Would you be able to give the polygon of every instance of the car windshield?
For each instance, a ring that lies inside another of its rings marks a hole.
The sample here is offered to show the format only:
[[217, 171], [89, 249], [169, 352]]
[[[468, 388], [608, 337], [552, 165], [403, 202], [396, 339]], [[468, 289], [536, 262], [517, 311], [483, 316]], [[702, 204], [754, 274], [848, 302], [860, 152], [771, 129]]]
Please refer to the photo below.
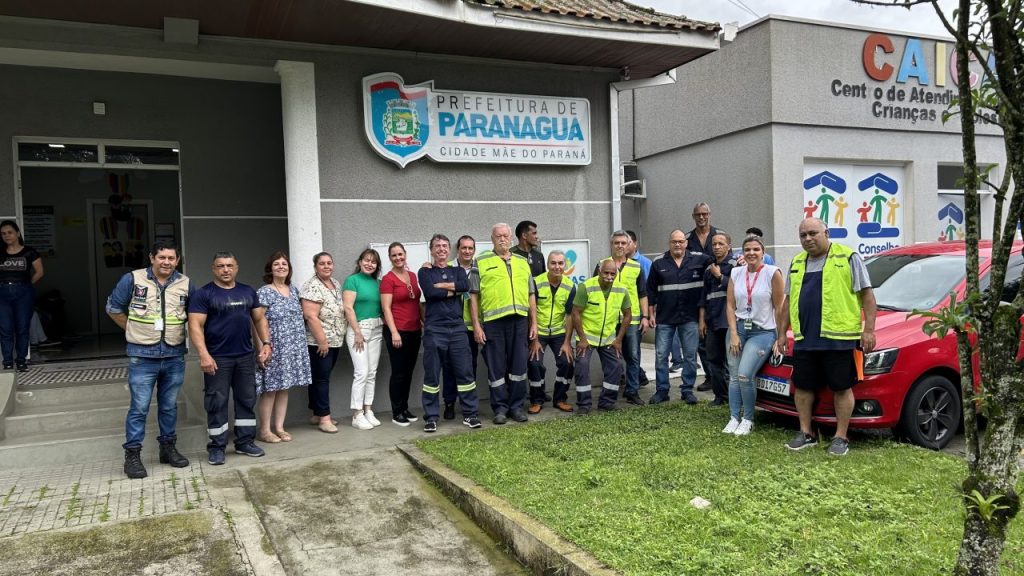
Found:
[[965, 277], [965, 257], [957, 255], [938, 255], [916, 254], [914, 255], [885, 255], [867, 259], [866, 264], [874, 289], [874, 293], [879, 309], [908, 311], [914, 309], [931, 309], [949, 294]]

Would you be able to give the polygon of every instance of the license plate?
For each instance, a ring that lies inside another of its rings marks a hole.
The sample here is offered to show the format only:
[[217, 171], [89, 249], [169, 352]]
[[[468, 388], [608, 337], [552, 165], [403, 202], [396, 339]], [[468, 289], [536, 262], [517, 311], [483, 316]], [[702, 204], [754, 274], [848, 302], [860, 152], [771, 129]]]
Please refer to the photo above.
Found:
[[786, 380], [779, 378], [760, 376], [756, 376], [755, 381], [756, 387], [760, 390], [784, 396], [789, 396], [790, 392], [790, 383]]

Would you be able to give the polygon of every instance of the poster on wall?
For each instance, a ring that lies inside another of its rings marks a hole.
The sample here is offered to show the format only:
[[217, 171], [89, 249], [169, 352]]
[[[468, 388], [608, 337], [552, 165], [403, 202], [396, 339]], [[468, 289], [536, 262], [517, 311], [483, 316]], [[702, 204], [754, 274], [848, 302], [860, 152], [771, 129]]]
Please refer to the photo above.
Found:
[[941, 241], [954, 240], [963, 240], [965, 235], [965, 220], [964, 199], [963, 195], [953, 194], [939, 194], [939, 208], [937, 214], [937, 240]]
[[[553, 240], [543, 242], [541, 249], [546, 259], [552, 250], [560, 250], [566, 255], [566, 266], [564, 274], [578, 284], [589, 278], [591, 269], [589, 239], [573, 239], [571, 240]], [[428, 242], [403, 242], [407, 255], [407, 260], [409, 268], [414, 271], [419, 269], [423, 263], [431, 261]], [[387, 253], [388, 243], [371, 243], [369, 247], [377, 250], [381, 257], [383, 263], [382, 274], [391, 269]], [[488, 241], [476, 241], [476, 255], [493, 248], [493, 244]], [[455, 260], [457, 254], [453, 248], [448, 260]]]
[[56, 237], [54, 211], [54, 206], [24, 206], [23, 211], [24, 218], [23, 225], [23, 232], [24, 244], [31, 247], [41, 255], [51, 257], [56, 255]]
[[804, 167], [803, 196], [803, 218], [817, 217], [827, 223], [831, 239], [847, 246], [866, 257], [904, 244], [903, 210], [905, 203], [904, 168], [900, 166], [885, 166], [852, 164], [813, 163], [807, 162]]

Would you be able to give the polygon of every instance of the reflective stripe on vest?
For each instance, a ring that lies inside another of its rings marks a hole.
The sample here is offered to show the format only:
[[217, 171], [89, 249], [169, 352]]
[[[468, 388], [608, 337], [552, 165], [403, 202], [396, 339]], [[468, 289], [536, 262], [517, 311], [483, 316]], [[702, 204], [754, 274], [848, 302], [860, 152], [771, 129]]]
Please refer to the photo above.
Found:
[[535, 276], [536, 290], [538, 335], [546, 336], [565, 334], [565, 310], [571, 290], [571, 281], [563, 277], [553, 295], [551, 291], [547, 273]]
[[[630, 301], [630, 307], [632, 315], [631, 325], [639, 325], [641, 321], [639, 298], [636, 285], [638, 279], [642, 273], [642, 268], [638, 262], [628, 257], [627, 259], [617, 274], [616, 279], [627, 290]], [[610, 257], [601, 261], [614, 260]]]
[[[860, 299], [858, 294], [852, 291], [852, 270], [849, 263], [854, 251], [843, 245], [832, 242], [822, 270], [822, 282], [821, 337], [836, 340], [859, 340], [862, 332]], [[790, 271], [789, 313], [794, 339], [798, 341], [803, 339], [799, 319], [799, 299], [803, 278], [806, 268], [807, 252], [801, 252], [793, 261]]]
[[580, 285], [579, 289], [585, 290], [587, 295], [587, 304], [580, 314], [584, 333], [589, 344], [595, 347], [608, 346], [614, 341], [616, 334], [616, 328], [619, 323], [623, 299], [628, 297], [628, 289], [616, 280], [610, 289], [606, 299], [599, 283], [599, 278], [592, 277]]
[[[189, 280], [186, 276], [180, 275], [162, 289], [147, 273], [148, 268], [132, 271], [133, 284], [128, 309], [125, 336], [128, 342], [141, 345], [155, 345], [163, 341], [169, 345], [177, 346], [184, 342]], [[163, 331], [156, 330], [154, 326], [163, 315]]]
[[[529, 316], [529, 284], [531, 276], [529, 265], [524, 257], [511, 253], [508, 263], [493, 252], [487, 251], [477, 259], [478, 270], [480, 279], [480, 314], [483, 321], [495, 320], [512, 314], [524, 316]], [[511, 276], [508, 270], [508, 264], [511, 264]]]

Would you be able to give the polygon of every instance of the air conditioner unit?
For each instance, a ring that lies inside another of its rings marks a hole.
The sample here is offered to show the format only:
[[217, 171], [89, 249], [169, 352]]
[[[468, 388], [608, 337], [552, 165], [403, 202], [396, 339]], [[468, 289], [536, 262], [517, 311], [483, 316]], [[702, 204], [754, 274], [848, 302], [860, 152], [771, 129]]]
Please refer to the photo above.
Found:
[[620, 168], [621, 183], [620, 187], [622, 198], [641, 199], [646, 199], [646, 179], [639, 178], [637, 164], [634, 162], [623, 162]]

